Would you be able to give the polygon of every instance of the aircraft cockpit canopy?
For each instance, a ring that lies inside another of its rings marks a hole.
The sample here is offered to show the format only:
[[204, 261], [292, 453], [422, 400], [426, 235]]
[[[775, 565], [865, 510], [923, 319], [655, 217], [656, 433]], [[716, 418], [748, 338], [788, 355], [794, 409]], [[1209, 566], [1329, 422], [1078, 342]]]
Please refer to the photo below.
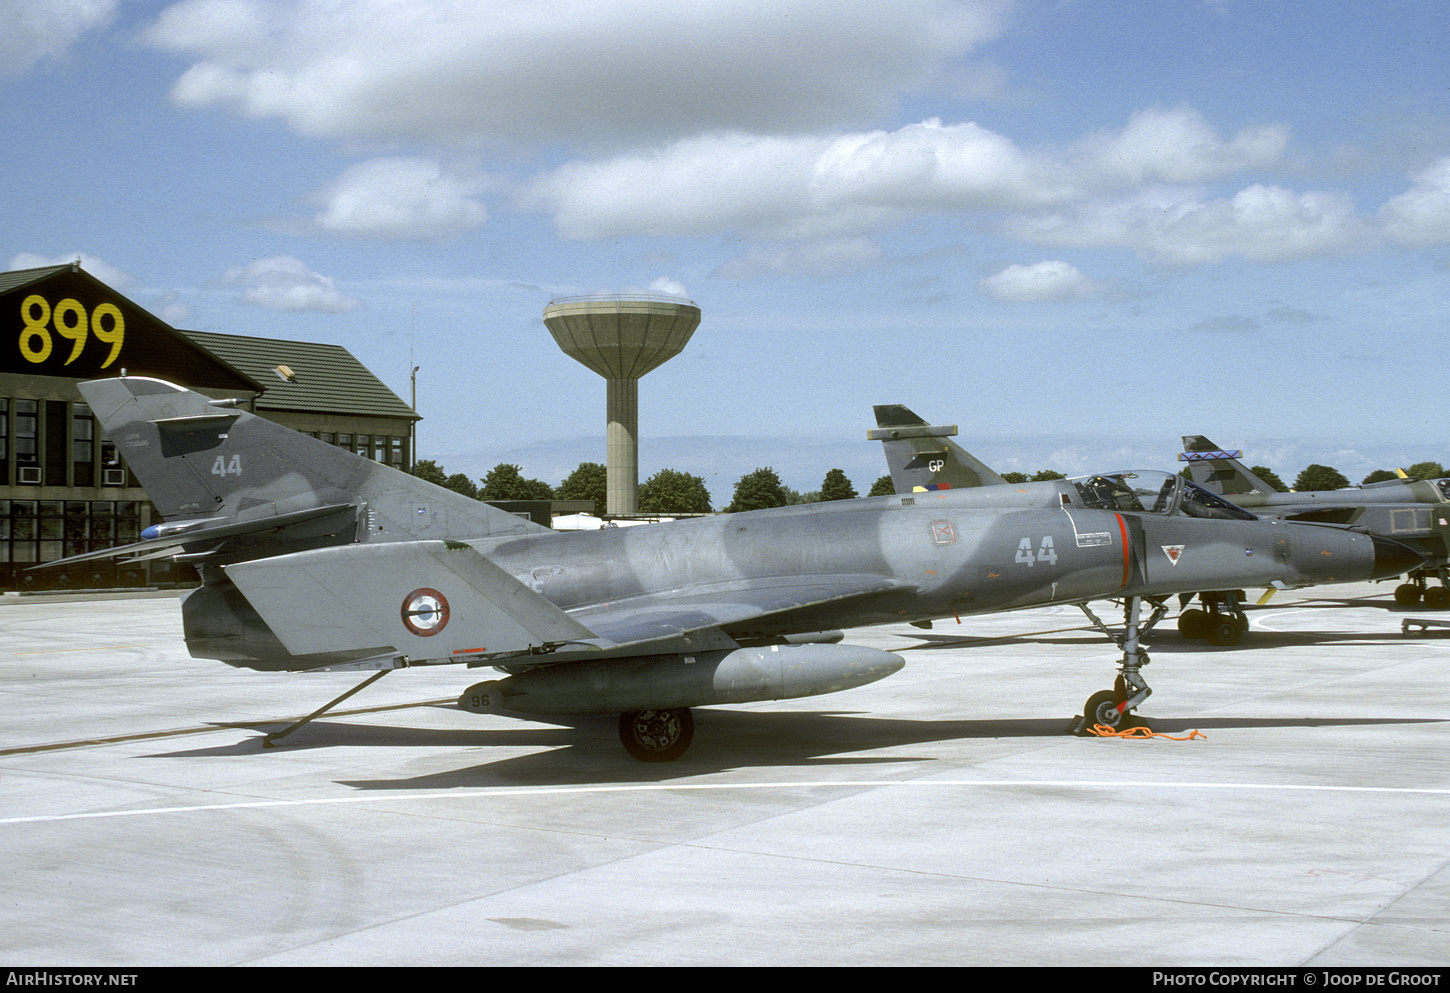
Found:
[[1181, 514], [1188, 517], [1240, 520], [1256, 520], [1256, 516], [1180, 476], [1156, 470], [1141, 470], [1077, 477], [1066, 481], [1077, 489], [1083, 505], [1093, 509], [1162, 514]]
[[1439, 478], [1434, 481], [1440, 493], [1445, 500], [1450, 501], [1450, 478]]

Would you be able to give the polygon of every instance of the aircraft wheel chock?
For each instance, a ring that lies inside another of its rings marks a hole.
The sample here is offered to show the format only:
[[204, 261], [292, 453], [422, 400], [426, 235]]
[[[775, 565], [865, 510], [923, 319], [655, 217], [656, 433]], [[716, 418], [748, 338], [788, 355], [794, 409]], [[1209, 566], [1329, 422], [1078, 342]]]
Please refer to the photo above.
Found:
[[651, 710], [621, 713], [619, 720], [619, 735], [624, 747], [635, 759], [646, 762], [665, 762], [675, 760], [687, 750], [693, 738], [694, 722], [690, 708], [679, 708], [667, 710]]

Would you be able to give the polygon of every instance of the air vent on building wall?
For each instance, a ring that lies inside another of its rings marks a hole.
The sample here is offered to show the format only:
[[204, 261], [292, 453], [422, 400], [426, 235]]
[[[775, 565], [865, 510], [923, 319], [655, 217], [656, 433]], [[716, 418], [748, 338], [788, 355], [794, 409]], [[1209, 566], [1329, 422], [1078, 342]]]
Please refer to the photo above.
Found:
[[27, 467], [23, 466], [18, 468], [19, 480], [20, 485], [41, 485], [42, 481], [42, 471], [40, 467]]
[[103, 469], [103, 485], [109, 487], [122, 487], [126, 485], [126, 471], [123, 469]]

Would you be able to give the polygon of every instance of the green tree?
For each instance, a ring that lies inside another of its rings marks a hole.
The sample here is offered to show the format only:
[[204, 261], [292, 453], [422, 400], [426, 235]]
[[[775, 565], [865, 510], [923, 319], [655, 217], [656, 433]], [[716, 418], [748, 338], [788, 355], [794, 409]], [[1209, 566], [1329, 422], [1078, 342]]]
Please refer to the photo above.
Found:
[[1318, 464], [1310, 464], [1296, 478], [1294, 489], [1299, 492], [1332, 490], [1344, 488], [1350, 485], [1347, 478], [1331, 467]]
[[1249, 471], [1273, 487], [1278, 491], [1283, 492], [1290, 489], [1277, 474], [1272, 470], [1266, 467], [1260, 466], [1252, 466]]
[[594, 514], [603, 514], [607, 508], [607, 468], [602, 464], [590, 462], [583, 462], [555, 489], [555, 498], [562, 500], [592, 500], [594, 504]]
[[758, 469], [741, 477], [736, 486], [731, 504], [724, 511], [730, 513], [784, 506], [788, 504], [789, 498], [776, 472], [770, 467]]
[[539, 480], [522, 478], [520, 466], [512, 464], [498, 464], [482, 478], [483, 486], [478, 495], [479, 499], [488, 501], [499, 500], [547, 500], [553, 498], [553, 490], [549, 485]]
[[841, 468], [833, 468], [825, 475], [820, 492], [820, 500], [829, 501], [857, 498], [858, 494], [854, 487]]
[[891, 476], [888, 474], [880, 477], [876, 480], [869, 491], [868, 496], [873, 497], [894, 494], [895, 490]]
[[1028, 476], [1024, 473], [1018, 472], [1007, 472], [1000, 475], [1004, 481], [1011, 484], [1018, 484], [1030, 481]]
[[442, 483], [446, 488], [474, 499], [478, 499], [478, 488], [466, 474], [460, 472], [451, 475]]
[[664, 469], [657, 472], [641, 485], [639, 493], [639, 508], [642, 513], [668, 514], [710, 513], [712, 509], [710, 495], [703, 479], [697, 476], [670, 469]]
[[1443, 478], [1448, 474], [1442, 463], [1431, 461], [1412, 464], [1406, 471], [1408, 475], [1414, 479], [1425, 480]]
[[1389, 470], [1380, 469], [1372, 472], [1362, 480], [1361, 485], [1365, 485], [1385, 481], [1395, 480], [1399, 478], [1395, 473]]
[[414, 476], [439, 486], [446, 486], [447, 477], [442, 467], [433, 460], [417, 460], [414, 464], [411, 471]]
[[412, 474], [418, 478], [472, 498], [478, 498], [478, 489], [465, 473], [446, 475], [444, 469], [433, 460], [419, 460], [413, 465]]
[[1044, 469], [1039, 471], [1032, 476], [1030, 481], [1046, 481], [1057, 480], [1066, 478], [1065, 474], [1052, 470], [1048, 470]]

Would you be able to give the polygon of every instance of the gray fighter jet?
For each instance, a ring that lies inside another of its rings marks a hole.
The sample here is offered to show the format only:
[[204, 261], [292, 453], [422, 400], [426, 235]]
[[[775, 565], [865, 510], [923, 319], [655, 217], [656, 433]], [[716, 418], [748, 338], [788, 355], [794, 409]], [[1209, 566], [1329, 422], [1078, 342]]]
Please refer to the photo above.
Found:
[[445, 664], [496, 667], [503, 676], [467, 688], [458, 700], [464, 710], [522, 715], [619, 713], [621, 738], [631, 755], [650, 762], [676, 759], [691, 743], [694, 706], [807, 696], [863, 685], [900, 670], [903, 660], [889, 652], [840, 644], [839, 628], [1113, 598], [1125, 600], [1124, 654], [1117, 686], [1091, 696], [1084, 714], [1095, 723], [1117, 724], [1148, 696], [1139, 637], [1140, 603], [1187, 589], [1252, 582], [1296, 586], [1362, 579], [1403, 568], [1414, 555], [1395, 543], [1345, 531], [1262, 522], [1176, 476], [1152, 472], [813, 504], [604, 531], [557, 533], [277, 425], [237, 407], [156, 379], [134, 377], [81, 383], [87, 401], [165, 519], [134, 545], [100, 554], [174, 555], [197, 566], [205, 583], [182, 600], [185, 636], [192, 655], [263, 670], [376, 669]]
[[[1407, 581], [1395, 589], [1396, 602], [1408, 606], [1421, 602], [1435, 610], [1450, 607], [1450, 510], [1450, 479], [1421, 480], [1401, 479], [1330, 491], [1281, 492], [1240, 463], [1241, 452], [1221, 450], [1204, 436], [1182, 436], [1184, 451], [1179, 455], [1196, 483], [1264, 517], [1273, 516], [1293, 521], [1337, 524], [1400, 542], [1418, 551], [1426, 559], [1419, 567], [1408, 570]], [[1437, 578], [1442, 585], [1430, 588], [1427, 579]]]
[[[896, 493], [918, 493], [1006, 483], [1002, 478], [968, 452], [949, 439], [958, 433], [955, 425], [931, 425], [904, 405], [880, 405], [873, 407], [878, 427], [867, 432], [868, 440], [881, 440]], [[1207, 640], [1215, 646], [1228, 647], [1238, 644], [1249, 630], [1249, 620], [1241, 605], [1245, 595], [1242, 589], [1206, 589], [1179, 593], [1180, 611], [1177, 622], [1179, 632], [1186, 637]], [[1188, 607], [1196, 595], [1201, 607]]]

